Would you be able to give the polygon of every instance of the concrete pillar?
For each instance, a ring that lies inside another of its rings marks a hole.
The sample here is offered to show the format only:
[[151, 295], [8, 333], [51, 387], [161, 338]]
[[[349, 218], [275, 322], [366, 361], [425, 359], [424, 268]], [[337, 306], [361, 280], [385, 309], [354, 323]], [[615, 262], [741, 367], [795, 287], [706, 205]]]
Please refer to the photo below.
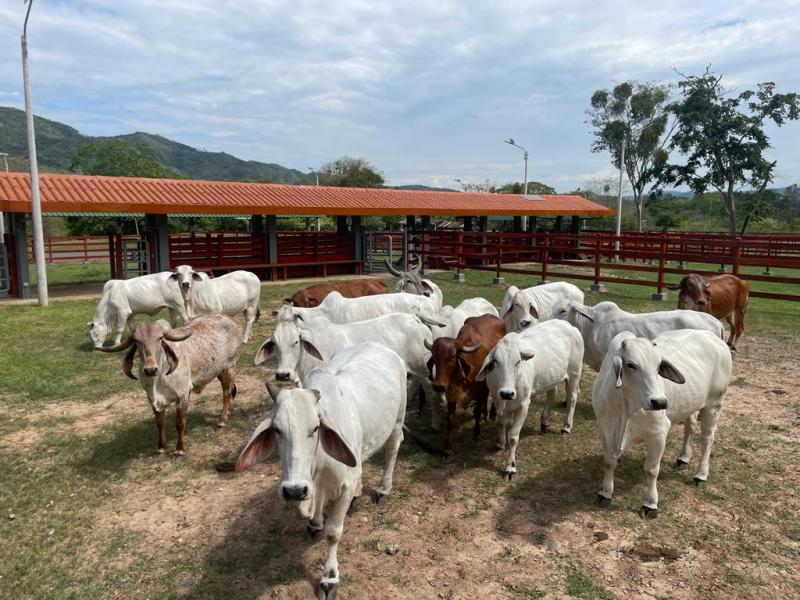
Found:
[[353, 216], [351, 218], [354, 254], [354, 259], [364, 261], [363, 243], [362, 234], [362, 216]]
[[11, 287], [16, 287], [18, 297], [23, 299], [30, 298], [31, 294], [29, 270], [27, 255], [27, 243], [26, 214], [22, 213], [7, 213], [9, 220], [8, 225], [9, 231], [13, 236], [14, 242], [13, 255], [14, 253], [16, 276], [16, 285]]
[[264, 233], [264, 217], [261, 215], [252, 215], [250, 220], [251, 228], [251, 234], [254, 236], [262, 236]]
[[277, 215], [266, 215], [266, 233], [268, 240], [269, 263], [278, 263], [278, 251], [277, 228]]
[[336, 229], [337, 233], [342, 234], [348, 232], [348, 225], [346, 216], [336, 216]]
[[149, 214], [145, 216], [145, 230], [155, 232], [154, 240], [156, 244], [156, 248], [152, 249], [152, 255], [155, 256], [156, 264], [151, 266], [151, 272], [158, 272], [170, 270], [169, 257], [169, 241], [168, 218], [166, 214], [159, 214], [155, 215]]

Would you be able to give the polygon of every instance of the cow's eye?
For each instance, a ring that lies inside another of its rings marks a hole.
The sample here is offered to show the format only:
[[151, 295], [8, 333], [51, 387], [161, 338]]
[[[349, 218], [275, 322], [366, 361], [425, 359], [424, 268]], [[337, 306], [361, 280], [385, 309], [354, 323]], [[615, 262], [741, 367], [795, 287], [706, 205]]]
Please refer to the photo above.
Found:
[[310, 432], [309, 437], [313, 437], [318, 431], [319, 429], [319, 425], [318, 425]]
[[298, 340], [296, 341], [295, 341], [293, 345], [295, 346], [299, 345], [300, 341]]
[[627, 362], [626, 367], [632, 370], [636, 370], [636, 365], [632, 363], [628, 363]]

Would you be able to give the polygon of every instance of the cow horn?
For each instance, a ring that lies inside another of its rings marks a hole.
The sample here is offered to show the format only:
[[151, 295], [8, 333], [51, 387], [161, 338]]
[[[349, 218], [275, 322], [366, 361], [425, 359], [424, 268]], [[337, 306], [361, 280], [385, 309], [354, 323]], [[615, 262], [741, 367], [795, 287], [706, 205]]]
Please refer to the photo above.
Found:
[[471, 346], [464, 346], [457, 351], [460, 353], [467, 353], [467, 354], [476, 352], [477, 351], [482, 347], [482, 343], [478, 343], [478, 344]]
[[110, 353], [118, 352], [124, 350], [128, 348], [133, 344], [134, 340], [132, 334], [119, 344], [114, 346], [108, 347], [102, 347], [98, 348], [103, 352]]
[[183, 329], [176, 329], [174, 330], [165, 331], [163, 335], [166, 340], [174, 342], [179, 342], [191, 337], [194, 331]]
[[422, 260], [419, 254], [412, 254], [412, 258], [416, 261], [416, 265], [411, 266], [410, 271], [410, 272], [414, 273], [418, 273], [420, 270], [422, 266]]
[[384, 261], [390, 273], [396, 277], [402, 277], [403, 273], [394, 267], [391, 263], [388, 258], [385, 258]]
[[432, 351], [433, 347], [432, 343], [427, 340], [427, 337], [423, 342], [425, 347], [428, 351]]

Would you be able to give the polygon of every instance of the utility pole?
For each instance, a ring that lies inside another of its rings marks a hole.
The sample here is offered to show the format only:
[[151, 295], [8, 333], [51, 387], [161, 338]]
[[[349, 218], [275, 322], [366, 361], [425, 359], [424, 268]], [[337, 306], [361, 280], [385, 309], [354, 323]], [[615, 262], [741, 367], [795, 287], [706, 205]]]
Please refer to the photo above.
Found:
[[34, 254], [36, 265], [38, 304], [42, 306], [47, 306], [49, 302], [45, 259], [44, 252], [42, 215], [39, 191], [38, 166], [35, 139], [34, 122], [32, 109], [28, 65], [27, 34], [27, 25], [33, 0], [26, 0], [28, 5], [21, 38], [23, 77], [29, 157], [30, 163], [30, 177]]
[[[523, 150], [524, 162], [524, 179], [522, 195], [527, 197], [528, 191], [528, 151], [523, 147], [515, 143], [514, 138], [509, 138], [504, 142], [508, 144]], [[523, 215], [521, 224], [523, 231], [526, 231], [528, 227], [528, 218]]]
[[[319, 184], [319, 176], [317, 170], [312, 167], [308, 167], [309, 170], [313, 173], [314, 173], [316, 180], [316, 185], [318, 188]], [[316, 218], [316, 228], [318, 232], [320, 231], [321, 227], [320, 217], [318, 215]]]
[[618, 263], [620, 259], [619, 253], [620, 247], [621, 223], [622, 216], [623, 188], [623, 174], [625, 155], [625, 139], [624, 136], [621, 146], [621, 151], [619, 169], [618, 194], [617, 203], [615, 250], [616, 254], [615, 258]]

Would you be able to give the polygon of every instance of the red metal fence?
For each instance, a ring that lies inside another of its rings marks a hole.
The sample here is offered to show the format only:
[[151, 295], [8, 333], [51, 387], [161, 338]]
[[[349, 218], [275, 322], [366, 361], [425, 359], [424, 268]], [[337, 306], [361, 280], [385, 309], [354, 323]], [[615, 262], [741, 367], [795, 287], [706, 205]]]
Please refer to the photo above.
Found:
[[[800, 277], [794, 275], [776, 275], [769, 272], [771, 268], [800, 269], [800, 235], [766, 239], [761, 236], [737, 238], [714, 234], [653, 234], [625, 233], [619, 238], [606, 232], [585, 232], [579, 235], [545, 232], [530, 233], [425, 231], [417, 233], [410, 242], [409, 251], [420, 255], [424, 263], [434, 267], [445, 266], [459, 270], [468, 268], [495, 272], [496, 277], [509, 273], [540, 276], [543, 281], [553, 277], [589, 280], [598, 285], [603, 282], [632, 284], [654, 287], [658, 293], [664, 291], [666, 274], [686, 275], [685, 263], [698, 263], [723, 267], [747, 281], [800, 285]], [[754, 286], [751, 296], [783, 300], [800, 301], [800, 294], [769, 292]], [[718, 270], [711, 267], [692, 271], [706, 275], [716, 274]], [[764, 269], [763, 273], [743, 272], [742, 267], [757, 267]], [[559, 266], [578, 267], [578, 270], [553, 270]], [[646, 276], [632, 277], [627, 273], [640, 273]], [[534, 263], [533, 268], [518, 263]]]
[[[52, 236], [44, 239], [45, 261], [50, 264], [87, 262], [92, 261], [109, 261], [109, 239], [107, 235], [91, 236]], [[34, 262], [32, 237], [28, 236], [28, 262]], [[139, 236], [133, 235], [124, 235], [125, 238], [134, 239]]]

